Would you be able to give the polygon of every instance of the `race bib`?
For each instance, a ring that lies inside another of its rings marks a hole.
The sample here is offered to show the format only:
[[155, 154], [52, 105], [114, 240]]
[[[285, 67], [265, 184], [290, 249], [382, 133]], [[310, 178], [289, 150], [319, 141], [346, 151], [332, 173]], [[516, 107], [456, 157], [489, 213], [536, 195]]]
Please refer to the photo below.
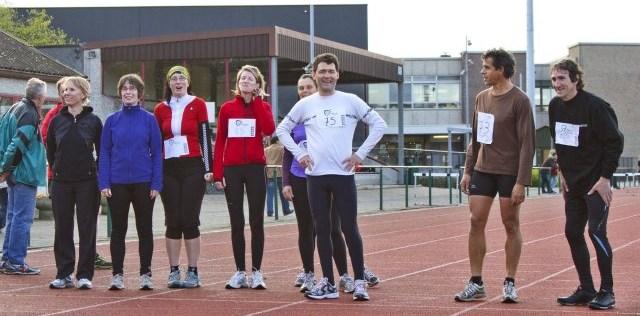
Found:
[[173, 158], [178, 157], [189, 154], [189, 150], [186, 136], [176, 136], [172, 138], [164, 141], [164, 149], [165, 159]]
[[488, 113], [478, 112], [477, 123], [477, 141], [484, 144], [492, 144], [493, 137], [493, 133], [495, 118], [493, 114]]
[[555, 124], [555, 143], [558, 144], [575, 147], [579, 147], [579, 135], [580, 125], [571, 124], [567, 123], [557, 122]]
[[327, 109], [321, 112], [316, 119], [318, 125], [323, 128], [343, 128], [346, 124], [346, 116], [343, 111]]
[[228, 138], [242, 138], [255, 137], [256, 133], [256, 119], [229, 119], [228, 124]]

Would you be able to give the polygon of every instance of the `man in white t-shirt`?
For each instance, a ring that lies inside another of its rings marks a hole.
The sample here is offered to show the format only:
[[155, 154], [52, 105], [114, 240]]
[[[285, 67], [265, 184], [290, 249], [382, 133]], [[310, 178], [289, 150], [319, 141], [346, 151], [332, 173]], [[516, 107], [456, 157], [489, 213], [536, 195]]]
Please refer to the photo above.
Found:
[[[357, 223], [357, 196], [354, 177], [354, 170], [362, 161], [381, 138], [386, 127], [384, 120], [370, 107], [356, 95], [335, 90], [339, 75], [339, 62], [334, 54], [321, 54], [316, 57], [313, 66], [313, 77], [318, 87], [318, 92], [297, 102], [276, 130], [277, 136], [300, 164], [305, 167], [310, 205], [312, 210], [317, 239], [318, 251], [324, 277], [304, 296], [314, 299], [339, 298], [333, 276], [330, 209], [332, 200], [340, 217], [343, 231], [354, 269], [355, 283], [353, 300], [369, 300], [364, 274], [363, 251], [362, 242]], [[369, 135], [357, 151], [352, 153], [352, 140], [358, 121], [362, 121], [369, 126]], [[297, 146], [290, 135], [291, 131], [298, 124], [304, 124], [307, 139], [306, 146]]]

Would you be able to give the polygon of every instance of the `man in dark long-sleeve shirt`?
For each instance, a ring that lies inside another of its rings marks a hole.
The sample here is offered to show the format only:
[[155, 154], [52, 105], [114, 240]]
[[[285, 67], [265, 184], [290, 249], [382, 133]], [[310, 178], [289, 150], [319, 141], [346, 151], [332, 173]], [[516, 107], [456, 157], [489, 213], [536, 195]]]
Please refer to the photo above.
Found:
[[[618, 165], [618, 161], [623, 149], [623, 136], [618, 128], [617, 118], [611, 106], [599, 97], [583, 90], [582, 72], [574, 61], [566, 59], [554, 65], [551, 71], [551, 80], [557, 95], [549, 104], [549, 125], [555, 144], [560, 168], [561, 188], [565, 201], [566, 224], [565, 232], [580, 281], [580, 286], [571, 296], [557, 298], [561, 305], [587, 305], [594, 309], [608, 309], [614, 307], [615, 303], [612, 274], [612, 250], [607, 238], [606, 226], [612, 195], [610, 180]], [[584, 236], [584, 230], [587, 223], [589, 236], [595, 248], [601, 277], [600, 291], [596, 293], [590, 270], [590, 257]]]

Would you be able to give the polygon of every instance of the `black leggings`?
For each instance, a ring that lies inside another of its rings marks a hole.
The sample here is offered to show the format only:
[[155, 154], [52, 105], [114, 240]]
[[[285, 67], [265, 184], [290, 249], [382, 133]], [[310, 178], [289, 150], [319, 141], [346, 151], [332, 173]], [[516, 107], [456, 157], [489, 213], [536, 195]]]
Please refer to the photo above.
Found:
[[352, 263], [355, 279], [364, 280], [363, 246], [357, 223], [357, 194], [353, 175], [346, 176], [338, 175], [324, 175], [322, 176], [307, 176], [309, 200], [314, 221], [314, 227], [317, 234], [317, 244], [323, 275], [328, 278], [330, 283], [334, 284], [332, 261], [333, 252], [330, 209], [333, 203], [341, 223], [341, 229], [345, 237]]
[[[292, 175], [289, 176], [290, 182], [294, 196], [293, 200], [299, 232], [298, 241], [299, 249], [305, 272], [314, 271], [313, 258], [315, 247], [315, 232], [313, 226], [313, 217], [311, 213], [308, 196], [306, 179]], [[332, 202], [331, 213], [331, 239], [333, 247], [333, 258], [340, 275], [347, 273], [346, 247], [342, 232], [340, 225], [340, 219]]]
[[68, 182], [53, 181], [52, 192], [52, 205], [55, 221], [55, 230], [54, 249], [57, 271], [56, 278], [61, 279], [67, 277], [74, 271], [75, 259], [74, 232], [74, 212], [76, 216], [79, 239], [79, 253], [76, 279], [84, 278], [92, 280], [94, 273], [94, 264], [96, 252], [96, 231], [98, 210], [100, 201], [100, 196], [96, 178], [91, 180]]
[[194, 157], [190, 158], [172, 158], [164, 161], [163, 182], [163, 188], [161, 196], [165, 212], [165, 224], [167, 228], [165, 235], [167, 239], [183, 239], [188, 240], [198, 238], [200, 234], [198, 227], [201, 224], [199, 219], [202, 202], [205, 192], [204, 165], [201, 158]]
[[228, 166], [224, 167], [225, 192], [231, 225], [231, 235], [233, 251], [237, 270], [242, 271], [246, 271], [245, 260], [245, 243], [244, 232], [245, 220], [243, 207], [245, 186], [246, 188], [249, 210], [249, 220], [251, 232], [251, 242], [252, 264], [253, 269], [260, 270], [264, 248], [264, 212], [266, 192], [265, 165], [243, 165], [241, 166]]
[[128, 217], [130, 205], [132, 203], [136, 221], [136, 226], [139, 242], [138, 249], [140, 261], [140, 275], [149, 273], [152, 259], [153, 249], [153, 227], [152, 218], [155, 199], [150, 198], [150, 183], [135, 183], [133, 184], [112, 184], [111, 189], [112, 197], [108, 199], [111, 214], [112, 224], [112, 231], [110, 245], [111, 256], [113, 263], [113, 275], [123, 273], [123, 265], [125, 253], [125, 241], [128, 225]]
[[565, 198], [565, 209], [566, 217], [565, 234], [570, 246], [572, 257], [578, 273], [581, 286], [585, 289], [594, 289], [594, 286], [590, 269], [590, 256], [584, 236], [585, 225], [588, 223], [588, 233], [596, 251], [597, 261], [601, 277], [601, 281], [600, 288], [612, 292], [613, 288], [612, 267], [612, 261], [613, 253], [607, 237], [606, 229], [609, 209], [597, 192], [591, 195], [572, 195], [568, 193]]

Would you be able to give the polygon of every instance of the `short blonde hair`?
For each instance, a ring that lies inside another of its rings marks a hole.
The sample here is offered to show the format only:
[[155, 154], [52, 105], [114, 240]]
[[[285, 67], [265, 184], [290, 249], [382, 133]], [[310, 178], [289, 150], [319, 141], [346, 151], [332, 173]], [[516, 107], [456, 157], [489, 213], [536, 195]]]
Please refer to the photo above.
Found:
[[240, 95], [239, 82], [241, 74], [246, 71], [252, 74], [255, 78], [258, 85], [258, 90], [253, 92], [254, 95], [262, 97], [268, 96], [265, 90], [266, 82], [258, 67], [251, 65], [243, 65], [237, 73], [236, 80], [236, 89], [232, 91], [237, 95]]
[[61, 89], [64, 87], [62, 87], [65, 82], [69, 77], [65, 76], [61, 78], [56, 82], [56, 87], [58, 95], [61, 97], [62, 95]]
[[84, 95], [83, 101], [83, 105], [84, 105], [88, 104], [88, 100], [90, 93], [90, 84], [87, 79], [84, 78], [79, 76], [74, 76], [70, 77], [67, 77], [67, 78], [63, 84], [64, 85], [71, 84], [79, 89]]

